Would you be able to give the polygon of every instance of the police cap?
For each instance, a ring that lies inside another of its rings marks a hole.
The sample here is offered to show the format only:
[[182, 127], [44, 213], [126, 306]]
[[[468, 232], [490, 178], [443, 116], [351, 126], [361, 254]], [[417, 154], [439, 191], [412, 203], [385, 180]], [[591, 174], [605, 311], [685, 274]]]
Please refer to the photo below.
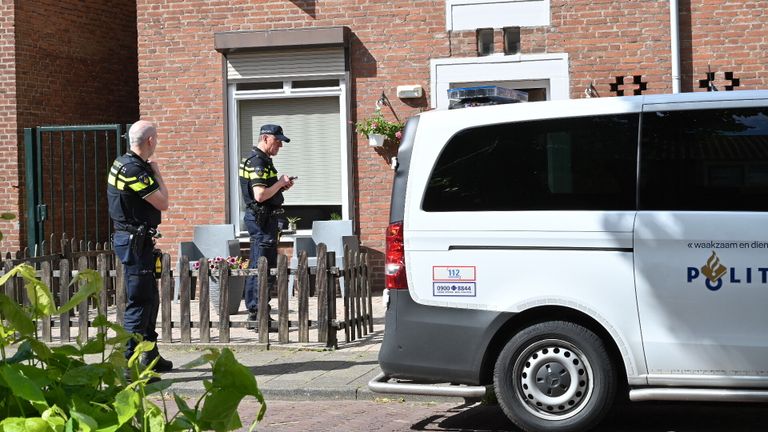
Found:
[[267, 124], [262, 126], [261, 125], [260, 134], [270, 134], [275, 136], [279, 140], [286, 142], [290, 142], [290, 139], [283, 134], [283, 130], [281, 126], [272, 124]]

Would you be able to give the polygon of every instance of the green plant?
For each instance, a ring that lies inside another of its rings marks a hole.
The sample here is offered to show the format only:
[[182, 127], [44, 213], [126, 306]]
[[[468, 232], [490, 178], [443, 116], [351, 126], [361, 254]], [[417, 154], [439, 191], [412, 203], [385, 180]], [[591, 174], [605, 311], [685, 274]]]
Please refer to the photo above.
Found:
[[[205, 383], [206, 392], [191, 407], [179, 396], [173, 395], [178, 411], [169, 419], [164, 391], [171, 385], [171, 381], [161, 380], [150, 384], [150, 379], [159, 376], [151, 370], [152, 364], [140, 370], [139, 356], [155, 347], [153, 342], [141, 341], [130, 359], [124, 359], [124, 344], [132, 336], [100, 314], [92, 322], [99, 329], [96, 336], [77, 340], [76, 344], [50, 348], [37, 337], [40, 320], [50, 320], [52, 316], [67, 312], [89, 298], [98, 305], [102, 283], [100, 274], [93, 270], [81, 270], [71, 283], [79, 288], [69, 302], [56, 309], [51, 291], [37, 276], [34, 268], [22, 263], [0, 277], [0, 287], [15, 277], [21, 277], [32, 306], [22, 306], [0, 292], [0, 426], [0, 431], [129, 431], [232, 430], [242, 428], [236, 408], [245, 396], [254, 396], [262, 404], [251, 431], [263, 416], [267, 406], [252, 374], [245, 366], [238, 363], [229, 349], [212, 350], [184, 367], [193, 367], [210, 362], [212, 370], [212, 380]], [[147, 397], [160, 394], [162, 408]], [[85, 356], [98, 356], [98, 362], [88, 363]], [[130, 371], [132, 379], [129, 383], [125, 377], [126, 370]], [[16, 348], [12, 356], [8, 355], [11, 348]]]
[[386, 119], [383, 115], [380, 110], [377, 109], [372, 116], [364, 119], [356, 124], [356, 131], [368, 137], [372, 134], [380, 134], [385, 136], [390, 140], [397, 141], [401, 138], [404, 125], [399, 122], [393, 122]]
[[296, 224], [300, 219], [301, 221], [301, 217], [286, 217], [286, 219], [289, 223], [290, 224]]
[[330, 215], [330, 220], [341, 220], [342, 218], [340, 214], [336, 212], [332, 212]]

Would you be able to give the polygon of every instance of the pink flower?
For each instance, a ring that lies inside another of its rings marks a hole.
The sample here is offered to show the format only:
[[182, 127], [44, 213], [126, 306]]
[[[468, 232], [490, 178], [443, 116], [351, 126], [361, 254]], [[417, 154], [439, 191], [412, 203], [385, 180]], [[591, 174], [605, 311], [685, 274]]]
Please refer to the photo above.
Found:
[[402, 137], [402, 131], [398, 131], [395, 134], [395, 136], [399, 141]]

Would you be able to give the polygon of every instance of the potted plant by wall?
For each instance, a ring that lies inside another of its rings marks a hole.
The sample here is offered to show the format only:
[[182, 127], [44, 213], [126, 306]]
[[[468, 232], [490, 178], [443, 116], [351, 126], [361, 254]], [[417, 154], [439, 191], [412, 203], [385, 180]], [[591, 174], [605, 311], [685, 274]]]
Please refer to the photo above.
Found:
[[387, 120], [378, 108], [373, 115], [362, 120], [356, 124], [356, 131], [361, 134], [365, 135], [369, 140], [369, 144], [375, 147], [379, 147], [383, 146], [386, 140], [398, 141], [401, 138], [404, 125], [399, 122]]

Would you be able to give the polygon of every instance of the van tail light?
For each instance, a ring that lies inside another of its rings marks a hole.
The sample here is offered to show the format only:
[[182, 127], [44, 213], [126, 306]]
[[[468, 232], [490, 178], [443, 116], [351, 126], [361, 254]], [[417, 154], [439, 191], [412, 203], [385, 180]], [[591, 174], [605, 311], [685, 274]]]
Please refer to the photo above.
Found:
[[385, 277], [385, 287], [388, 289], [408, 289], [406, 275], [404, 255], [403, 221], [391, 223], [387, 228], [386, 235]]

